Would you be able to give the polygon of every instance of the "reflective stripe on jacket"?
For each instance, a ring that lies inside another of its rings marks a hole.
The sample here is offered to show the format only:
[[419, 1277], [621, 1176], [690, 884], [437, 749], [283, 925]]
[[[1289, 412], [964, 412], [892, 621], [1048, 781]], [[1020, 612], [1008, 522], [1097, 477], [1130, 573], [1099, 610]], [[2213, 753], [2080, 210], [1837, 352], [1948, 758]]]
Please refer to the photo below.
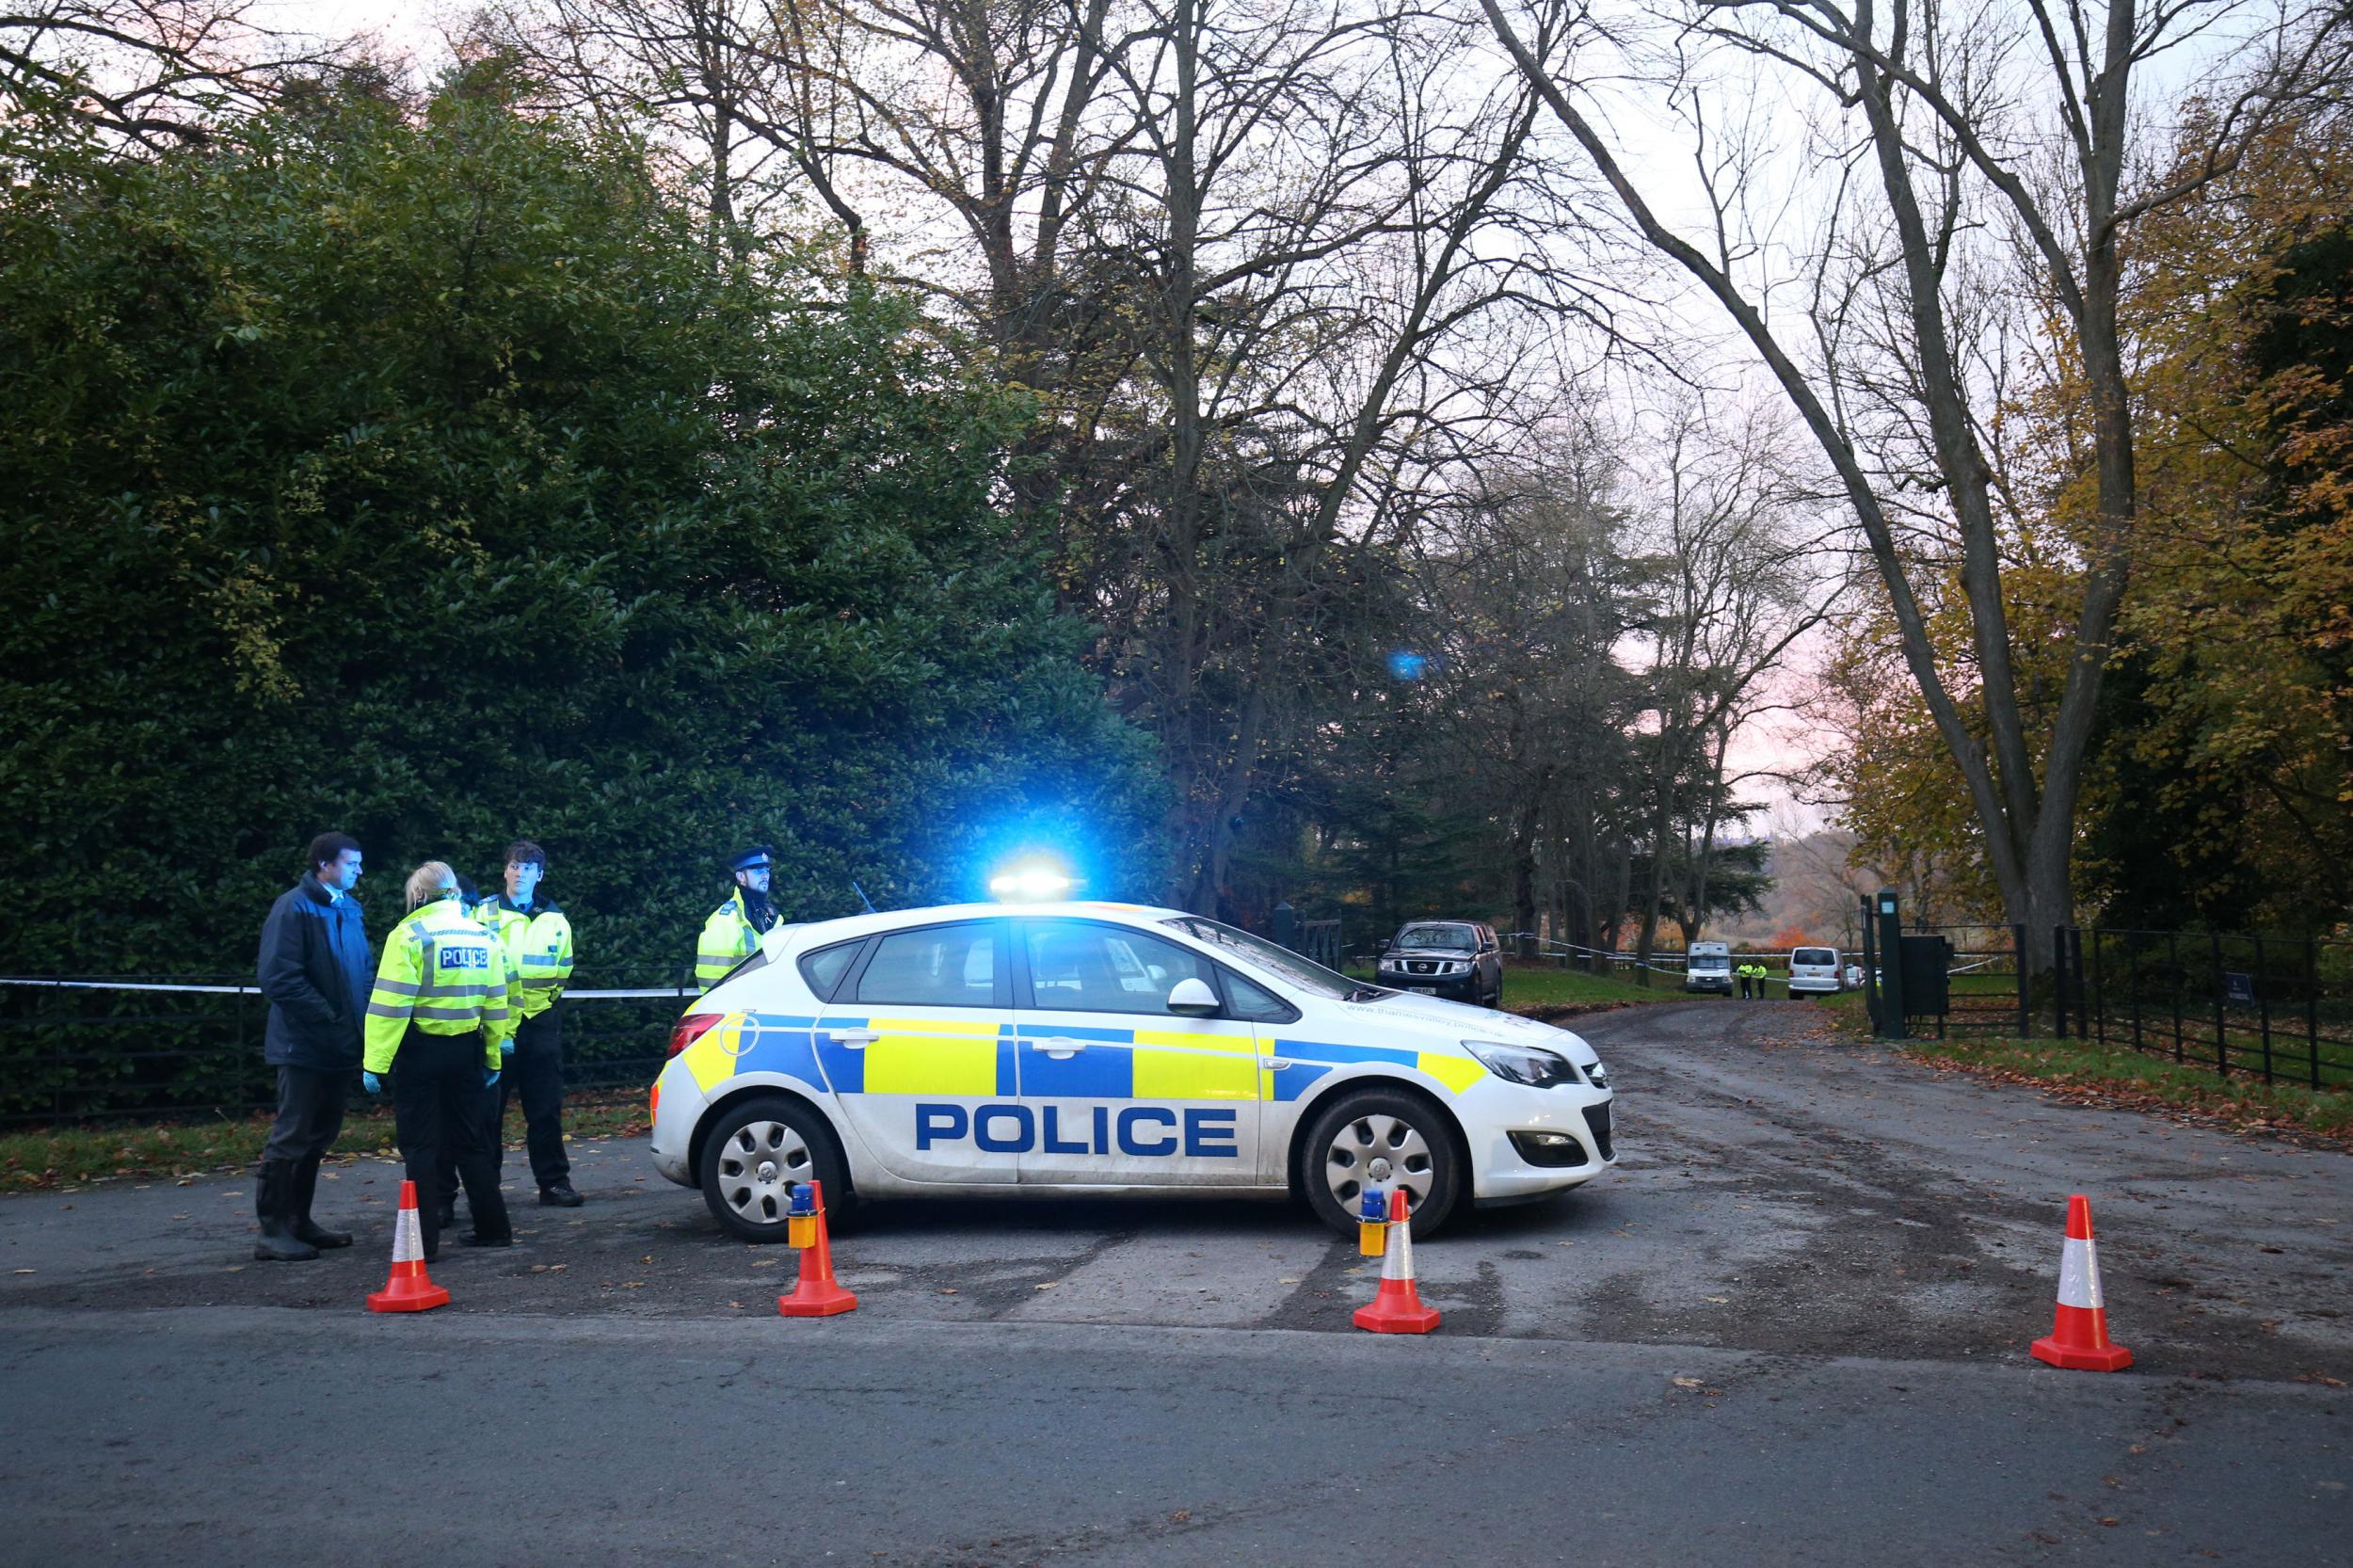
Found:
[[475, 920], [454, 896], [429, 903], [409, 913], [389, 935], [366, 1010], [364, 1064], [371, 1073], [390, 1071], [408, 1027], [440, 1035], [460, 1035], [481, 1029], [488, 1067], [501, 1065], [500, 1044], [513, 1033], [520, 1016], [521, 990], [519, 976], [499, 939]]
[[760, 934], [752, 924], [741, 887], [707, 919], [700, 934], [696, 961], [696, 977], [698, 989], [706, 991], [760, 946]]
[[573, 935], [568, 920], [557, 905], [542, 901], [527, 912], [517, 908], [503, 894], [476, 904], [475, 918], [497, 936], [519, 974], [521, 987], [520, 1019], [536, 1016], [551, 1008], [570, 978], [574, 968]]

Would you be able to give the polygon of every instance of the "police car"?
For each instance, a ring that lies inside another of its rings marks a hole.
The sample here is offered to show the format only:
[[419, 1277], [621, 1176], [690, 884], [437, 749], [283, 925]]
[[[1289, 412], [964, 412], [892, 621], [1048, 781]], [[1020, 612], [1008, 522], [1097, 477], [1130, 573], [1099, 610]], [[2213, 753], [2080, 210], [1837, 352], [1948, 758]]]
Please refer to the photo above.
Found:
[[776, 928], [678, 1023], [654, 1093], [652, 1159], [669, 1180], [699, 1188], [723, 1228], [749, 1241], [782, 1240], [791, 1183], [821, 1179], [829, 1207], [901, 1195], [1164, 1194], [1297, 1195], [1337, 1230], [1352, 1231], [1367, 1186], [1407, 1188], [1417, 1233], [1435, 1229], [1465, 1207], [1535, 1198], [1585, 1182], [1614, 1162], [1609, 1076], [1592, 1047], [1576, 1034], [1517, 1016], [1359, 983], [1240, 930], [1179, 910], [1090, 903], [934, 906]]

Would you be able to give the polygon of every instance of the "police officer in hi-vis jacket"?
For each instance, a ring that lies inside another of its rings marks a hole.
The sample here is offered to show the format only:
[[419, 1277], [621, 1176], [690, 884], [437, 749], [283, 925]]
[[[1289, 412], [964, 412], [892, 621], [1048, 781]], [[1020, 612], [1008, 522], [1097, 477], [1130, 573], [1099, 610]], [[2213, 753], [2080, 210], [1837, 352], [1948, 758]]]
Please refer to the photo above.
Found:
[[696, 975], [698, 990], [706, 991], [758, 948], [760, 936], [777, 923], [778, 914], [769, 900], [773, 859], [767, 845], [753, 845], [736, 856], [729, 863], [737, 886], [728, 898], [706, 919], [696, 949]]
[[[514, 1239], [488, 1136], [490, 1091], [499, 1081], [504, 1043], [512, 1033], [521, 1004], [521, 985], [501, 942], [464, 908], [454, 871], [445, 863], [428, 860], [410, 873], [406, 889], [409, 912], [388, 936], [366, 1011], [362, 1080], [371, 1096], [383, 1093], [382, 1074], [392, 1074], [398, 1139], [409, 1178], [422, 1195], [435, 1190], [442, 1146], [453, 1148], [475, 1228], [460, 1239], [470, 1245], [509, 1246]], [[439, 1204], [419, 1206], [424, 1259], [438, 1260]]]

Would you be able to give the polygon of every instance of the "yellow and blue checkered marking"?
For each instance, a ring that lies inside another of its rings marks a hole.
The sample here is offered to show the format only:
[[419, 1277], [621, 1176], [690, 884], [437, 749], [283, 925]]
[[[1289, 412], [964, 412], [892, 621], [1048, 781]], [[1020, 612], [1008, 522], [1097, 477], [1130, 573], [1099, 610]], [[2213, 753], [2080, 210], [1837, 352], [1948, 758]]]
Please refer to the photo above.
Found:
[[[839, 1095], [869, 1094], [1097, 1099], [1295, 1101], [1338, 1065], [1371, 1062], [1413, 1068], [1460, 1093], [1485, 1071], [1469, 1059], [1389, 1048], [1277, 1038], [1270, 1052], [1289, 1062], [1280, 1069], [1258, 1066], [1259, 1045], [1247, 1036], [1179, 1030], [1068, 1026], [1048, 1021], [1016, 1025], [990, 1020], [748, 1014], [729, 1017], [704, 1034], [680, 1057], [704, 1091], [737, 1074], [761, 1071], [797, 1080]], [[1085, 1048], [1062, 1058], [1024, 1047], [1054, 1037], [1084, 1041]], [[873, 1032], [875, 1039], [858, 1048], [836, 1038], [840, 1032]]]

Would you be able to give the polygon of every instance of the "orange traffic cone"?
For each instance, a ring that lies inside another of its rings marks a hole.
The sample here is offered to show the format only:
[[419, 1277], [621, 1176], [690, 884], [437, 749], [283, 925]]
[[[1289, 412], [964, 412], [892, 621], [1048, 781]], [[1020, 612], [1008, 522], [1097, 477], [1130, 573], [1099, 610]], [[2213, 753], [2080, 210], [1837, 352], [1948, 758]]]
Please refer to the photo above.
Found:
[[792, 1293], [778, 1298], [778, 1312], [785, 1317], [821, 1317], [847, 1313], [857, 1305], [856, 1296], [836, 1282], [830, 1259], [829, 1240], [821, 1183], [812, 1181], [795, 1187], [788, 1215], [788, 1243], [800, 1248], [800, 1276]]
[[1401, 1187], [1391, 1192], [1388, 1229], [1380, 1286], [1374, 1302], [1356, 1310], [1352, 1318], [1356, 1326], [1370, 1332], [1387, 1334], [1427, 1334], [1438, 1327], [1442, 1314], [1420, 1304], [1416, 1287], [1409, 1220], [1409, 1204], [1406, 1192]]
[[415, 1182], [404, 1179], [402, 1184], [390, 1273], [384, 1288], [366, 1297], [368, 1309], [378, 1312], [412, 1312], [427, 1310], [449, 1303], [449, 1291], [432, 1283], [424, 1261]]
[[2105, 1371], [2121, 1370], [2133, 1364], [2131, 1352], [2109, 1341], [2088, 1196], [2077, 1194], [2070, 1197], [2054, 1331], [2051, 1336], [2031, 1344], [2033, 1357], [2062, 1368]]

